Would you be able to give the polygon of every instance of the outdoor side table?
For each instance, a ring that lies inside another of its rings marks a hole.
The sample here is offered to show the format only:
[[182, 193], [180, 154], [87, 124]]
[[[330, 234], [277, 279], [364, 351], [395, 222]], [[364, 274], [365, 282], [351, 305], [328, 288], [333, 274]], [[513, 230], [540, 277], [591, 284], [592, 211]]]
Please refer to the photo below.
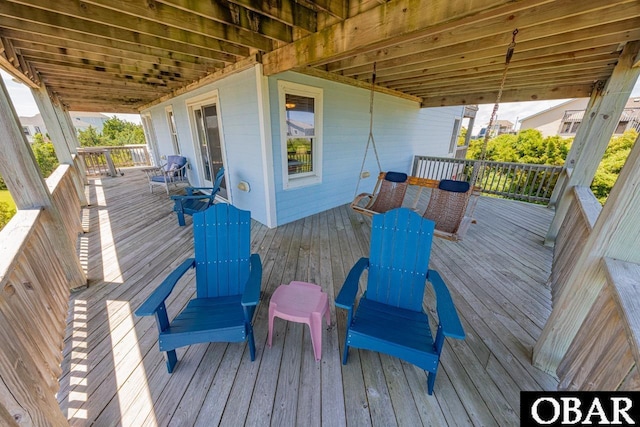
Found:
[[269, 308], [268, 346], [271, 347], [272, 343], [272, 338], [273, 322], [275, 317], [299, 323], [305, 323], [309, 325], [314, 353], [316, 361], [321, 360], [322, 346], [322, 317], [326, 317], [326, 324], [330, 326], [330, 315], [328, 297], [326, 293], [322, 292], [321, 287], [315, 284], [305, 282], [293, 281], [288, 285], [280, 285], [274, 292], [271, 298]]

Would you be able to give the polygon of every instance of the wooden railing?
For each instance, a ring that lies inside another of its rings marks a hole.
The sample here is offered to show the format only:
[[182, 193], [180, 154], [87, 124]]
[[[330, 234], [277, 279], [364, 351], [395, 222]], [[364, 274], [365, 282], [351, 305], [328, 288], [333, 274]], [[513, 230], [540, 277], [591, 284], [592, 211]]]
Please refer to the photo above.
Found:
[[486, 161], [425, 156], [414, 156], [412, 171], [411, 175], [419, 177], [439, 180], [444, 179], [450, 179], [472, 181], [474, 185], [480, 187], [483, 193], [496, 195], [511, 199], [542, 203], [548, 203], [553, 192], [554, 187], [563, 168], [558, 166]]
[[637, 285], [640, 274], [640, 265], [607, 258], [602, 260], [602, 267], [605, 272], [606, 282], [574, 339], [557, 370], [559, 381], [558, 390], [605, 391], [637, 391], [640, 387], [640, 316], [637, 305], [640, 300], [640, 289]]
[[101, 175], [116, 176], [119, 174], [118, 169], [122, 167], [145, 166], [151, 166], [151, 161], [148, 150], [146, 145], [136, 144], [137, 145], [114, 146], [86, 147], [78, 148], [78, 154], [83, 158], [86, 169], [87, 175]]
[[555, 242], [551, 274], [548, 283], [551, 289], [553, 303], [557, 302], [564, 285], [572, 271], [584, 245], [590, 234], [601, 211], [602, 207], [590, 189], [578, 186], [572, 188], [570, 207], [566, 215]]
[[[56, 397], [59, 388], [58, 379], [61, 374], [62, 348], [66, 322], [70, 284], [68, 277], [56, 255], [60, 249], [53, 238], [55, 232], [51, 214], [45, 209], [20, 210], [0, 232], [0, 341], [0, 413], [9, 414], [16, 425], [67, 425], [67, 420], [60, 410]], [[66, 234], [76, 237], [80, 226], [80, 203], [72, 179], [73, 170], [67, 165], [61, 165], [47, 181], [56, 207], [60, 210]], [[4, 424], [5, 418], [0, 414], [0, 424]]]

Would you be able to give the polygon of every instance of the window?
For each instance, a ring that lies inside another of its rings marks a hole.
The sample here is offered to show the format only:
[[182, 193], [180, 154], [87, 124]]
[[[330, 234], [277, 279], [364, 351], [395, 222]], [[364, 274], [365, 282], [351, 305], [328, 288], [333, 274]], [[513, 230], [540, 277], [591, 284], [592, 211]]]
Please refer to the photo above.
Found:
[[24, 134], [27, 136], [31, 135], [30, 134], [30, 131], [28, 127], [26, 126], [24, 126], [23, 129]]
[[283, 185], [285, 189], [315, 184], [321, 182], [322, 178], [322, 89], [286, 82], [278, 81], [279, 105], [281, 121], [281, 142], [283, 173]]
[[166, 108], [167, 121], [169, 129], [171, 136], [172, 143], [175, 154], [180, 154], [180, 149], [175, 121], [174, 115], [171, 106]]
[[629, 122], [627, 121], [620, 121], [618, 124], [614, 133], [616, 134], [620, 134], [624, 133], [627, 128]]
[[567, 121], [562, 124], [560, 132], [562, 134], [575, 134], [581, 122], [579, 121]]
[[42, 133], [39, 127], [40, 126], [35, 126], [35, 133]]

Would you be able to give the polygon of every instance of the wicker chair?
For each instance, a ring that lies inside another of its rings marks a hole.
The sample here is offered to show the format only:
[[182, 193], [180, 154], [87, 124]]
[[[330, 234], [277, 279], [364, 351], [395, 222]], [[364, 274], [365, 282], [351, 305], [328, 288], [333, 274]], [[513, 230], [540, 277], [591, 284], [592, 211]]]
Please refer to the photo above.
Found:
[[467, 216], [467, 208], [474, 189], [468, 182], [449, 180], [441, 180], [437, 188], [432, 189], [428, 205], [422, 217], [435, 221], [435, 235], [441, 237], [456, 241], [463, 238], [470, 224], [474, 221], [470, 214]]
[[381, 172], [375, 187], [373, 193], [362, 193], [357, 196], [351, 204], [351, 208], [360, 213], [366, 215], [371, 216], [378, 213], [384, 213], [395, 208], [401, 207], [403, 202], [408, 185], [408, 177], [406, 173], [392, 172]]

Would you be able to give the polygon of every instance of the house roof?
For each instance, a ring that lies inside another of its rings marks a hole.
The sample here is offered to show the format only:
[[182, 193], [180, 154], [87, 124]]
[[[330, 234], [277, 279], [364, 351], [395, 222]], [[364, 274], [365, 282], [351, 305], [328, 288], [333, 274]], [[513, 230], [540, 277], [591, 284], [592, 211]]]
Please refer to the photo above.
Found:
[[85, 0], [81, 2], [38, 0], [9, 0], [0, 2], [0, 66], [32, 86], [44, 83], [69, 110], [119, 112], [132, 112], [200, 82], [207, 82], [262, 62], [266, 76], [289, 70], [369, 88], [375, 63], [377, 90], [416, 100], [425, 106], [491, 103], [495, 101], [503, 72], [506, 52], [514, 30], [519, 30], [502, 97], [502, 102], [588, 97], [595, 82], [609, 78], [624, 45], [640, 39], [640, 3], [634, 0], [584, 0], [577, 3], [571, 0], [485, 0], [470, 2], [463, 0], [392, 0], [384, 3], [373, 0], [281, 0], [276, 8], [270, 3], [245, 0], [213, 1], [160, 0], [137, 2], [122, 0]]

